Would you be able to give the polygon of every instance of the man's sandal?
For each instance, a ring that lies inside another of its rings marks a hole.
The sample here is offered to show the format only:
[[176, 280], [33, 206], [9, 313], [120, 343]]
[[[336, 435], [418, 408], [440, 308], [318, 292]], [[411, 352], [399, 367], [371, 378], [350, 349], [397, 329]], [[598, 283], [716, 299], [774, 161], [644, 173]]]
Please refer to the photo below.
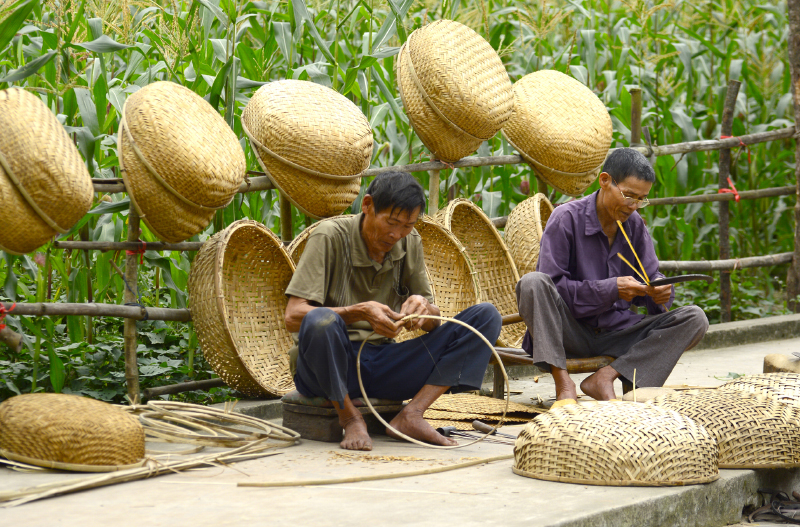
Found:
[[795, 499], [791, 499], [785, 492], [768, 489], [758, 489], [758, 493], [764, 497], [768, 495], [769, 499], [763, 498], [764, 506], [754, 511], [749, 517], [749, 522], [772, 522], [777, 523], [800, 524], [800, 493], [792, 492], [792, 494]]

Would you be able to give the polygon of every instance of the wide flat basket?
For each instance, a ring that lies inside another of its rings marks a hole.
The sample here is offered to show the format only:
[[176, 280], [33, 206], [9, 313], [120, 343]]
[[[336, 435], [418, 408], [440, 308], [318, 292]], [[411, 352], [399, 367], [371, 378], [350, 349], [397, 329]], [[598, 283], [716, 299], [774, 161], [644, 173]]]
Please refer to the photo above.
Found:
[[598, 176], [611, 144], [613, 128], [610, 117], [603, 103], [589, 88], [565, 74], [552, 70], [542, 70], [526, 75], [515, 83], [513, 89], [515, 101], [513, 114], [503, 128], [503, 134], [543, 180], [564, 194], [575, 196], [581, 195]]
[[505, 228], [505, 241], [518, 271], [521, 276], [536, 271], [541, 242], [547, 221], [552, 213], [553, 207], [544, 194], [538, 193], [517, 205], [509, 214]]
[[436, 158], [448, 162], [454, 162], [474, 152], [482, 142], [494, 136], [510, 117], [514, 102], [511, 83], [501, 60], [491, 45], [473, 30], [457, 22], [449, 20], [437, 20], [413, 32], [401, 49], [396, 64], [399, 90], [407, 116], [421, 140]]
[[[437, 212], [433, 218], [452, 232], [464, 247], [475, 271], [482, 295], [481, 300], [495, 305], [502, 316], [518, 313], [515, 291], [515, 287], [520, 277], [511, 255], [502, 237], [486, 214], [477, 205], [466, 199], [457, 199], [448, 203], [447, 207]], [[503, 326], [498, 342], [501, 347], [520, 347], [526, 330], [524, 322]]]
[[767, 373], [744, 376], [720, 386], [718, 390], [739, 391], [763, 395], [783, 403], [800, 405], [800, 374], [792, 373]]
[[204, 244], [193, 261], [188, 284], [192, 318], [204, 356], [214, 370], [227, 385], [249, 396], [280, 396], [295, 388], [290, 372], [288, 350], [294, 345], [291, 336], [285, 326], [284, 315], [287, 302], [284, 292], [294, 272], [294, 266], [279, 239], [263, 225], [251, 220], [239, 220], [215, 235]]
[[721, 390], [680, 391], [660, 396], [646, 404], [673, 410], [694, 420], [705, 428], [719, 443], [719, 468], [786, 468], [800, 466], [800, 408], [793, 405], [784, 404], [765, 396], [746, 392]]
[[340, 214], [358, 197], [361, 173], [369, 167], [373, 148], [373, 135], [367, 119], [355, 104], [332, 89], [307, 81], [283, 80], [265, 84], [251, 98], [242, 114], [243, 127], [259, 162], [271, 180], [300, 211], [314, 218], [324, 218]]
[[220, 115], [201, 97], [187, 88], [171, 82], [156, 82], [139, 90], [129, 97], [125, 104], [119, 130], [120, 168], [129, 196], [137, 211], [149, 229], [159, 238], [168, 242], [179, 242], [203, 231], [209, 224], [216, 211], [230, 203], [244, 179], [246, 168], [245, 156], [236, 136]]
[[56, 117], [38, 96], [19, 88], [0, 91], [0, 189], [0, 209], [3, 215], [3, 225], [0, 229], [0, 250], [14, 254], [22, 254], [32, 252], [57, 234], [66, 232], [90, 210], [94, 193], [90, 175], [75, 145]]
[[717, 460], [717, 446], [714, 439], [702, 426], [691, 419], [667, 409], [622, 401], [564, 406], [539, 415], [524, 427], [515, 442], [513, 471], [517, 474], [541, 480], [593, 485], [622, 486], [677, 486], [706, 483], [719, 479]]
[[325, 221], [335, 220], [337, 218], [348, 217], [351, 215], [342, 215], [335, 218], [324, 219], [314, 223], [307, 227], [297, 236], [293, 240], [285, 249], [296, 267], [298, 265], [307, 243], [310, 236], [316, 227], [321, 223]]
[[120, 470], [141, 465], [145, 454], [145, 436], [143, 428], [137, 418], [110, 404], [88, 398], [64, 394], [39, 393], [14, 396], [0, 404], [0, 456], [13, 460], [44, 467], [78, 471], [101, 472]]

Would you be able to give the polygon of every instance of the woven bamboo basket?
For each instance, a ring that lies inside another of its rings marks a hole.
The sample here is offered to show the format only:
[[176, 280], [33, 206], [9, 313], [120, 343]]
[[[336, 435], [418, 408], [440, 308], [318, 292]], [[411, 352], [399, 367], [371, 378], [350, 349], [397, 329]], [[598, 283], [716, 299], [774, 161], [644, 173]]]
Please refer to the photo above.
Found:
[[3, 213], [3, 226], [0, 230], [0, 250], [14, 254], [22, 254], [32, 252], [58, 233], [65, 233], [90, 209], [94, 194], [90, 176], [78, 150], [55, 116], [39, 97], [19, 88], [0, 91], [0, 196], [0, 209]]
[[[297, 237], [295, 237], [286, 249], [295, 266], [297, 266], [303, 253], [309, 237], [316, 227], [321, 223], [328, 220], [324, 219], [307, 226]], [[350, 215], [337, 216], [340, 217], [346, 217]]]
[[[515, 287], [520, 277], [512, 257], [502, 237], [486, 214], [477, 205], [466, 199], [457, 199], [448, 203], [447, 207], [438, 211], [434, 218], [452, 232], [464, 247], [476, 272], [482, 296], [481, 300], [495, 305], [502, 316], [518, 313], [515, 291]], [[524, 322], [503, 326], [498, 342], [500, 346], [520, 348], [526, 329]]]
[[180, 242], [204, 230], [218, 209], [224, 208], [233, 198], [244, 179], [247, 167], [244, 153], [234, 133], [217, 112], [202, 98], [187, 88], [171, 82], [163, 82], [150, 84], [130, 96], [125, 104], [119, 130], [120, 168], [130, 199], [144, 222], [157, 237], [168, 242]]
[[242, 125], [260, 164], [272, 181], [296, 207], [304, 213], [315, 218], [323, 218], [341, 214], [357, 197], [360, 187], [360, 174], [369, 167], [373, 148], [373, 136], [367, 119], [355, 105], [344, 96], [329, 88], [307, 81], [285, 80], [267, 83], [255, 93], [242, 113]]
[[63, 394], [39, 393], [21, 395], [10, 398], [0, 404], [0, 456], [13, 460], [44, 467], [78, 471], [101, 472], [120, 470], [140, 465], [145, 456], [145, 436], [143, 428], [137, 419], [121, 409], [107, 403], [79, 396]]
[[515, 100], [513, 114], [503, 128], [503, 134], [542, 179], [564, 194], [575, 196], [581, 195], [599, 174], [611, 144], [613, 128], [612, 123], [604, 104], [592, 91], [575, 79], [554, 70], [543, 70], [526, 75], [515, 83], [513, 89]]
[[251, 220], [239, 220], [215, 235], [204, 244], [192, 263], [188, 286], [192, 318], [205, 358], [227, 385], [249, 396], [280, 396], [295, 388], [290, 372], [288, 351], [293, 345], [291, 335], [285, 327], [284, 314], [287, 302], [284, 292], [294, 272], [294, 266], [279, 239], [263, 225]]
[[490, 44], [470, 28], [450, 20], [438, 20], [413, 32], [400, 50], [396, 66], [399, 90], [407, 116], [421, 140], [436, 158], [448, 162], [454, 162], [475, 151], [482, 142], [494, 136], [510, 117], [514, 103], [511, 83], [501, 60]]
[[792, 373], [765, 373], [740, 377], [733, 381], [720, 386], [718, 390], [739, 391], [751, 393], [760, 394], [784, 403], [796, 405], [800, 406], [800, 374]]
[[581, 484], [619, 486], [675, 486], [706, 483], [719, 479], [716, 441], [704, 428], [691, 419], [666, 409], [629, 402], [605, 402], [594, 404], [570, 405], [554, 409], [537, 417], [523, 428], [516, 441], [514, 450], [515, 460], [513, 471], [517, 474], [542, 480]]
[[675, 392], [658, 397], [646, 404], [673, 410], [694, 420], [705, 428], [719, 443], [719, 468], [775, 468], [800, 466], [800, 407], [781, 403], [762, 395], [738, 391], [717, 390], [696, 390]]
[[521, 276], [536, 271], [541, 242], [547, 221], [554, 210], [552, 205], [544, 194], [539, 193], [518, 204], [509, 214], [505, 228], [505, 240], [511, 255]]

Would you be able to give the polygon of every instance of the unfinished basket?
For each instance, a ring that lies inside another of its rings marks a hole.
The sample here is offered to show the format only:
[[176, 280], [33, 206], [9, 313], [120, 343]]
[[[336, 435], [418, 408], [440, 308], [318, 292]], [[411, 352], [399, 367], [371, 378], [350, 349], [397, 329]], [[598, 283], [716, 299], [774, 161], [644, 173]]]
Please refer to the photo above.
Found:
[[514, 450], [515, 460], [513, 471], [517, 474], [542, 480], [581, 484], [619, 486], [672, 486], [708, 483], [719, 478], [716, 441], [704, 428], [691, 419], [666, 409], [629, 402], [604, 402], [595, 404], [580, 404], [564, 406], [539, 415], [524, 427], [516, 441]]
[[91, 177], [75, 145], [55, 116], [39, 97], [20, 88], [11, 88], [0, 92], [0, 186], [0, 209], [3, 213], [3, 225], [0, 231], [0, 250], [14, 254], [22, 254], [32, 252], [57, 234], [67, 232], [90, 209], [94, 195]]
[[494, 136], [510, 117], [514, 102], [511, 83], [501, 60], [491, 45], [473, 30], [457, 22], [449, 20], [438, 20], [413, 32], [400, 50], [396, 65], [399, 90], [407, 116], [421, 140], [436, 158], [448, 162], [454, 162], [474, 152], [482, 142]]
[[239, 220], [215, 235], [204, 244], [192, 263], [188, 286], [192, 318], [204, 356], [214, 370], [227, 385], [249, 396], [280, 396], [295, 388], [290, 372], [288, 351], [293, 345], [291, 335], [285, 327], [284, 314], [287, 302], [284, 292], [294, 272], [294, 266], [279, 239], [263, 225], [251, 220]]
[[503, 128], [503, 134], [543, 180], [564, 194], [575, 196], [581, 195], [599, 174], [611, 144], [613, 128], [610, 117], [603, 103], [589, 88], [565, 74], [552, 70], [542, 70], [525, 76], [514, 84], [514, 112]]
[[[468, 414], [497, 415], [502, 415], [506, 407], [507, 402], [503, 399], [499, 399], [483, 396], [463, 393], [461, 394], [445, 394], [440, 397], [430, 405], [429, 409], [444, 412], [455, 412]], [[543, 410], [531, 406], [513, 402], [508, 402], [508, 413], [516, 413], [537, 414]]]
[[[468, 199], [457, 199], [448, 203], [447, 207], [437, 212], [434, 218], [452, 232], [465, 248], [475, 270], [482, 295], [481, 300], [495, 305], [501, 315], [510, 315], [518, 312], [515, 291], [515, 287], [520, 278], [509, 250], [498, 231], [483, 210]], [[526, 330], [524, 322], [503, 326], [498, 342], [499, 346], [519, 348], [521, 344]]]
[[296, 207], [304, 213], [315, 218], [323, 218], [341, 214], [357, 197], [360, 187], [360, 176], [369, 166], [373, 148], [373, 136], [368, 120], [352, 102], [332, 89], [307, 81], [283, 80], [265, 84], [252, 97], [242, 113], [242, 125], [260, 164], [272, 181]]
[[800, 405], [800, 374], [792, 373], [767, 373], [740, 377], [733, 381], [720, 386], [718, 390], [739, 391], [751, 393], [760, 394], [784, 403], [798, 405]]
[[544, 194], [539, 193], [518, 204], [510, 213], [504, 230], [506, 244], [519, 272], [520, 276], [536, 271], [542, 237], [548, 220], [553, 210], [553, 206]]
[[189, 89], [174, 83], [165, 81], [150, 84], [131, 95], [125, 104], [118, 134], [120, 167], [128, 194], [142, 220], [157, 237], [168, 242], [180, 242], [204, 230], [209, 224], [217, 209], [223, 208], [230, 202], [244, 180], [246, 165], [244, 153], [235, 134], [211, 105]]
[[674, 410], [694, 420], [707, 429], [719, 445], [719, 468], [772, 468], [800, 466], [800, 408], [782, 403], [762, 395], [737, 391], [715, 390], [690, 390], [660, 396], [646, 404]]
[[0, 456], [13, 460], [44, 467], [69, 470], [99, 472], [119, 470], [140, 465], [145, 455], [145, 436], [143, 428], [137, 419], [121, 409], [110, 404], [88, 398], [64, 394], [38, 393], [14, 396], [0, 404]]

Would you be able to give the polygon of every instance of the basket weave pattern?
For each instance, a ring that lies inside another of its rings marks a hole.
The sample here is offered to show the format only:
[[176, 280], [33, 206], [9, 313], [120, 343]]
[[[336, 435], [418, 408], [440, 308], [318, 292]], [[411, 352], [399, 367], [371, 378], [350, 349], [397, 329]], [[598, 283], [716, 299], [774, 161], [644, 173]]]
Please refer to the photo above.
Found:
[[739, 391], [763, 395], [781, 402], [789, 404], [800, 405], [800, 374], [792, 373], [767, 373], [745, 376], [720, 386], [718, 390], [735, 391]]
[[587, 405], [571, 405], [555, 409], [540, 415], [524, 427], [516, 441], [513, 471], [518, 474], [538, 479], [584, 484], [626, 486], [660, 486], [683, 485], [711, 482], [719, 477], [717, 463], [717, 446], [714, 440], [702, 426], [676, 412], [657, 407], [625, 402], [609, 402]]
[[249, 396], [280, 396], [295, 388], [290, 374], [288, 351], [293, 345], [291, 335], [285, 327], [284, 314], [287, 301], [283, 294], [294, 272], [294, 266], [278, 238], [261, 224], [250, 220], [239, 220], [215, 235], [204, 244], [193, 262], [188, 284], [192, 316], [204, 356], [217, 374], [231, 387]]
[[12, 397], [0, 404], [0, 448], [10, 453], [42, 461], [45, 466], [49, 462], [54, 462], [84, 465], [130, 465], [141, 460], [145, 453], [145, 433], [137, 418], [107, 403], [87, 398], [64, 394], [37, 393]]
[[[0, 205], [5, 223], [0, 231], [0, 250], [15, 254], [31, 253], [58, 232], [66, 232], [89, 211], [94, 194], [91, 178], [78, 150], [55, 116], [40, 98], [18, 87], [0, 91]], [[17, 182], [35, 205], [31, 205], [18, 187]]]
[[513, 258], [520, 276], [536, 271], [542, 237], [547, 222], [554, 208], [544, 194], [539, 193], [517, 205], [509, 214], [505, 228], [505, 240], [509, 251]]
[[[515, 291], [515, 287], [520, 277], [510, 253], [500, 234], [483, 211], [468, 199], [457, 199], [448, 203], [447, 207], [437, 212], [434, 218], [452, 232], [465, 248], [475, 270], [482, 295], [481, 300], [495, 305], [502, 316], [518, 312]], [[499, 339], [499, 345], [507, 347], [520, 347], [526, 328], [524, 322], [503, 326]]]
[[694, 420], [707, 429], [719, 444], [719, 468], [768, 468], [800, 466], [800, 408], [775, 401], [764, 396], [745, 392], [716, 390], [692, 390], [683, 392], [675, 392], [657, 397], [648, 404], [673, 410]]

